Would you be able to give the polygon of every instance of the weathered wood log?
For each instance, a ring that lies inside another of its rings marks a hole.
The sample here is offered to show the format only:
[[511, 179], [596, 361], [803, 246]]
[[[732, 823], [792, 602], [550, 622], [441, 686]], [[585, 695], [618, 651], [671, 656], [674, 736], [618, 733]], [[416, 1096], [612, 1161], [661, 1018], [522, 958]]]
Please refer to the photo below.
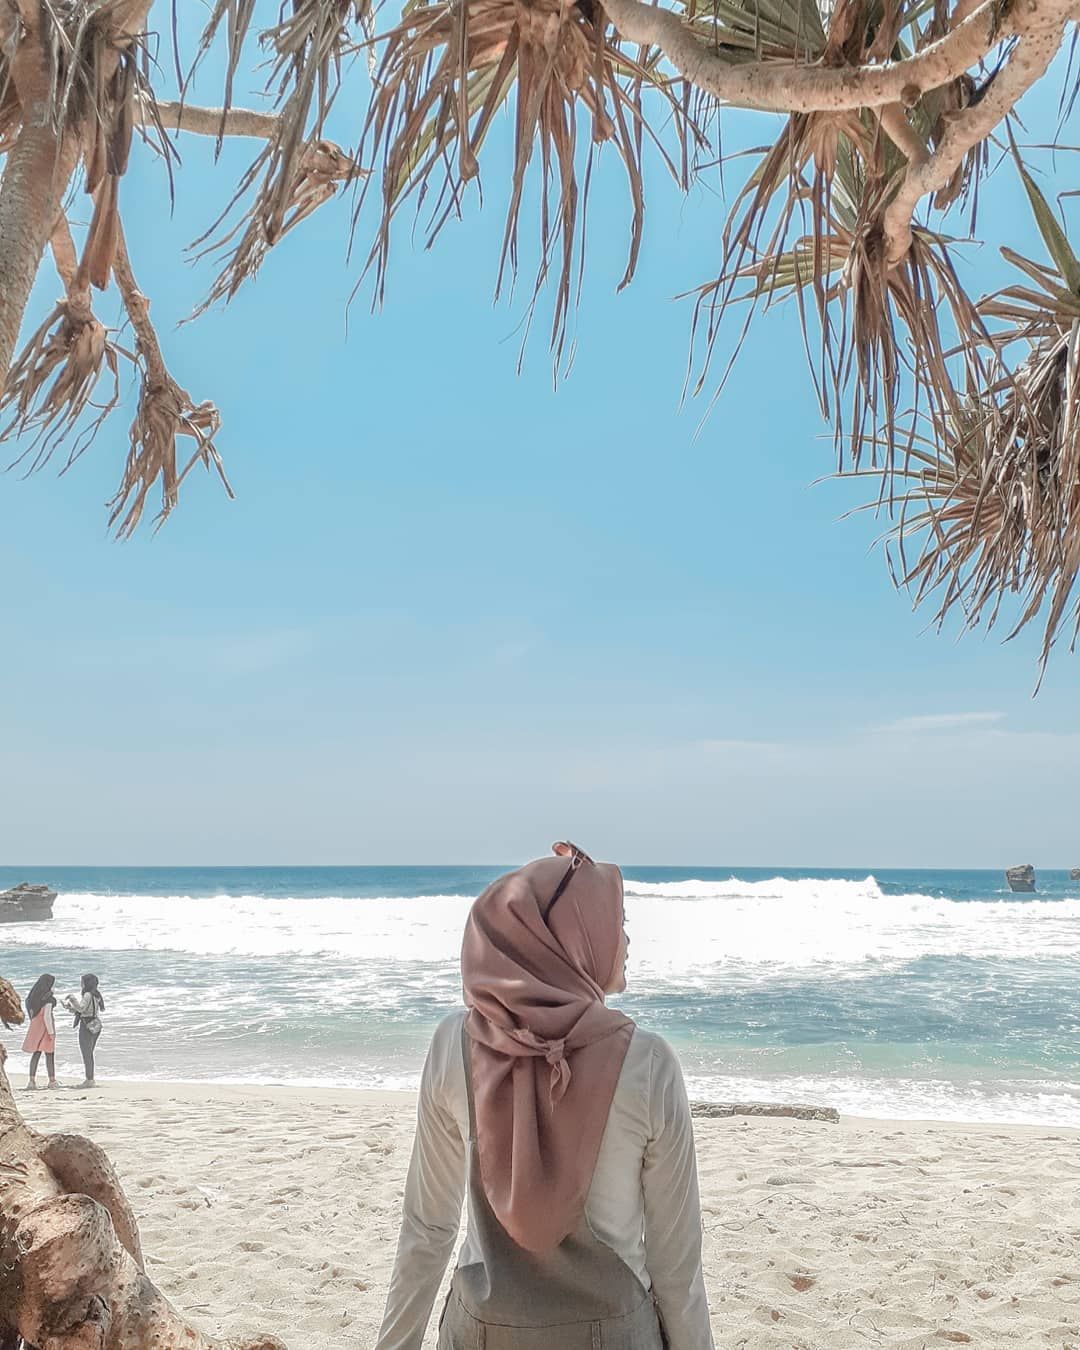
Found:
[[693, 1116], [703, 1118], [723, 1118], [737, 1116], [770, 1117], [789, 1118], [838, 1124], [841, 1116], [835, 1108], [821, 1106], [754, 1103], [691, 1102], [691, 1112]]
[[[4, 1069], [5, 1051], [0, 1045], [0, 1350], [17, 1350], [21, 1341], [27, 1350], [255, 1350], [286, 1350], [272, 1335], [222, 1342], [192, 1328], [145, 1275], [136, 1220], [107, 1156], [92, 1141], [73, 1135], [42, 1136], [22, 1122]], [[11, 985], [0, 979], [0, 1020], [13, 1025], [23, 1021], [22, 1007]]]

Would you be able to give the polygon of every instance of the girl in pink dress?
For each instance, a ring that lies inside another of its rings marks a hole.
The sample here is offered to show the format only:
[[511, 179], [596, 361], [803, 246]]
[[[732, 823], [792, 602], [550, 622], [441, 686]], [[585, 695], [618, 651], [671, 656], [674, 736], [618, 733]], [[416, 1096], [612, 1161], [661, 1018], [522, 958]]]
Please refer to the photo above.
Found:
[[45, 1056], [50, 1089], [58, 1086], [55, 1074], [55, 1027], [53, 1010], [57, 1001], [52, 993], [56, 978], [50, 974], [43, 974], [37, 981], [27, 996], [26, 1009], [31, 1019], [23, 1046], [23, 1053], [30, 1053], [28, 1090], [36, 1088], [36, 1072], [43, 1052]]

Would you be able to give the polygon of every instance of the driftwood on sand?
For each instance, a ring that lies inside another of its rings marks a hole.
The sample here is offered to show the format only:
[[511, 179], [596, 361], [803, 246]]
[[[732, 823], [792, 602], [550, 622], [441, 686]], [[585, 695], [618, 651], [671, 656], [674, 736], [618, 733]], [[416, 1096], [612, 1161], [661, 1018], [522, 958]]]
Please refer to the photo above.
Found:
[[835, 1108], [821, 1106], [756, 1103], [692, 1102], [691, 1115], [702, 1118], [723, 1118], [735, 1116], [775, 1117], [832, 1123], [839, 1123], [840, 1115]]
[[[145, 1275], [136, 1219], [108, 1158], [96, 1144], [75, 1134], [40, 1135], [22, 1122], [3, 1066], [6, 1052], [0, 1045], [0, 1350], [211, 1350], [286, 1350], [272, 1335], [223, 1342], [194, 1330]], [[8, 1027], [25, 1020], [17, 993], [0, 978], [0, 1019]]]

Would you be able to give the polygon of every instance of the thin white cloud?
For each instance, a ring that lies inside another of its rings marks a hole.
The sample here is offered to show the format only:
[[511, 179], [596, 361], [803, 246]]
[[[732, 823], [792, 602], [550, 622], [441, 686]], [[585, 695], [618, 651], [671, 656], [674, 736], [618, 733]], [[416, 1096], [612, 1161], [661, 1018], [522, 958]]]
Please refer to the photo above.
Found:
[[782, 742], [763, 740], [729, 738], [727, 739], [705, 739], [699, 742], [700, 748], [710, 754], [737, 754], [742, 753], [773, 754], [782, 753], [795, 747]]
[[540, 645], [540, 639], [536, 636], [530, 636], [518, 639], [511, 639], [495, 646], [492, 651], [492, 659], [497, 666], [516, 666], [534, 653]]
[[973, 711], [968, 712], [933, 714], [909, 716], [874, 728], [879, 733], [916, 733], [950, 731], [981, 728], [991, 726], [1001, 722], [1006, 714], [999, 711]]

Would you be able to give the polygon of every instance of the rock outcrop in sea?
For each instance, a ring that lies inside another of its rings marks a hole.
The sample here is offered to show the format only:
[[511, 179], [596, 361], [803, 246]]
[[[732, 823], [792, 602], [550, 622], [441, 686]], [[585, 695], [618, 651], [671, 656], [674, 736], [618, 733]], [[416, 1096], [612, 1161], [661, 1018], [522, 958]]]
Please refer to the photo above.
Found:
[[18, 923], [51, 919], [53, 906], [58, 894], [43, 884], [21, 883], [13, 888], [0, 892], [0, 922]]
[[1036, 879], [1034, 866], [1027, 864], [1007, 869], [1005, 875], [1010, 888], [1013, 892], [1032, 893], [1036, 891]]

